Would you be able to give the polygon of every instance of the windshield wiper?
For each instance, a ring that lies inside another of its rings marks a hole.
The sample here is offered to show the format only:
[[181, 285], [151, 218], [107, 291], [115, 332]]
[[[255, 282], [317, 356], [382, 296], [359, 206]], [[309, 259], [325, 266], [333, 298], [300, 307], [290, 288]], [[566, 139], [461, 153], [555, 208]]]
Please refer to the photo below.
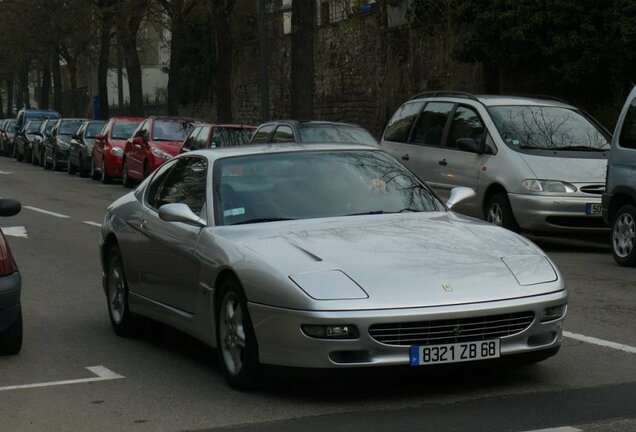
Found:
[[256, 218], [238, 222], [231, 224], [232, 225], [248, 224], [253, 223], [272, 222], [276, 221], [280, 221], [295, 220], [294, 218], [275, 218], [271, 217], [269, 218]]
[[403, 209], [396, 211], [373, 210], [372, 211], [362, 212], [356, 213], [346, 214], [346, 216], [370, 215], [385, 214], [393, 214], [407, 212], [421, 212], [424, 210], [420, 210], [413, 208], [403, 208]]
[[556, 148], [553, 150], [580, 151], [589, 151], [598, 152], [607, 151], [606, 149], [596, 148], [591, 147], [589, 146], [576, 145], [572, 146], [567, 146]]

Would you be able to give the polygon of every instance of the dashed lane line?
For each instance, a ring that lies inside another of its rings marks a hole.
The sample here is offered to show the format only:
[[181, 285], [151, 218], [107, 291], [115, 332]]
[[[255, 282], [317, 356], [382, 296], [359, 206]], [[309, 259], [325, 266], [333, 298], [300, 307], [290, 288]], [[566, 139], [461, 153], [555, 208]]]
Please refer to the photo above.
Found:
[[9, 175], [14, 173], [10, 171], [6, 171], [0, 170], [0, 175]]
[[35, 207], [29, 206], [21, 206], [24, 208], [37, 212], [41, 213], [60, 218], [69, 218], [71, 217], [63, 214], [53, 212]]
[[559, 427], [543, 429], [538, 430], [526, 431], [524, 432], [583, 432], [581, 431], [583, 430], [568, 426], [564, 426], [566, 427]]
[[15, 226], [11, 227], [2, 227], [1, 229], [4, 234], [4, 235], [22, 238], [28, 238], [28, 234], [26, 228], [23, 226]]
[[102, 224], [100, 223], [95, 222], [91, 221], [83, 221], [82, 223], [92, 226], [99, 227], [101, 228]]
[[583, 335], [566, 331], [563, 331], [563, 336], [573, 339], [588, 343], [593, 344], [604, 347], [615, 349], [634, 354], [636, 354], [636, 347], [633, 347], [626, 345], [597, 338]]
[[99, 381], [112, 380], [125, 378], [125, 377], [114, 372], [103, 366], [93, 366], [85, 368], [97, 376], [94, 377], [70, 380], [48, 382], [29, 384], [0, 387], [0, 391], [5, 391], [23, 389], [47, 387], [74, 384], [85, 383]]

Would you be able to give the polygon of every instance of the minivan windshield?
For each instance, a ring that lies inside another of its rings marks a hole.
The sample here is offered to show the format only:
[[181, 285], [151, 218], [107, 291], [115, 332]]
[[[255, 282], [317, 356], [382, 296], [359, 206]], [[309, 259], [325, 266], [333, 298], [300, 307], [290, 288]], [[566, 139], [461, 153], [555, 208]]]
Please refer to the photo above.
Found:
[[533, 106], [497, 106], [487, 108], [504, 142], [513, 149], [531, 149], [569, 151], [607, 151], [610, 147], [607, 137], [603, 131], [581, 112], [561, 107]]

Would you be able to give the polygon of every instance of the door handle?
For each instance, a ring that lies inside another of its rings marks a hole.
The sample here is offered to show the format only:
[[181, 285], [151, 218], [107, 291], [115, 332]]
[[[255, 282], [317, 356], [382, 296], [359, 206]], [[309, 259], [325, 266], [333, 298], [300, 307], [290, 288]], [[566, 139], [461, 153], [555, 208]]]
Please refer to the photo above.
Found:
[[407, 154], [404, 154], [401, 158], [402, 160], [407, 161], [410, 159], [408, 152]]
[[444, 159], [439, 161], [438, 160], [438, 164], [442, 166], [447, 166], [447, 162], [446, 159]]

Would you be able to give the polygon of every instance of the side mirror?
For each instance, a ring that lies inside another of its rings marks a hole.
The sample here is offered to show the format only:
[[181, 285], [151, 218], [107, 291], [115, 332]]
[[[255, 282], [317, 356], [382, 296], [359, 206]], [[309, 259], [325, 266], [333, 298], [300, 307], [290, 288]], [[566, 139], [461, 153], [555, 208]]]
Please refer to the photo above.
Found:
[[104, 140], [104, 135], [100, 134], [96, 135], [94, 139], [96, 142], [100, 142]]
[[472, 197], [476, 195], [475, 191], [471, 188], [465, 187], [456, 187], [451, 190], [449, 198], [445, 205], [450, 209], [457, 204], [462, 201]]
[[13, 216], [19, 213], [21, 209], [21, 203], [16, 200], [8, 198], [0, 198], [0, 216], [8, 217]]
[[133, 144], [142, 145], [144, 144], [144, 141], [142, 137], [141, 136], [137, 136], [133, 138]]
[[169, 222], [180, 222], [199, 227], [205, 227], [206, 225], [205, 221], [197, 215], [192, 212], [188, 205], [180, 203], [176, 203], [172, 204], [166, 204], [160, 207], [159, 212], [159, 216], [161, 220]]
[[456, 141], [457, 148], [460, 150], [469, 152], [474, 153], [483, 153], [483, 149], [482, 145], [472, 138], [461, 138]]

